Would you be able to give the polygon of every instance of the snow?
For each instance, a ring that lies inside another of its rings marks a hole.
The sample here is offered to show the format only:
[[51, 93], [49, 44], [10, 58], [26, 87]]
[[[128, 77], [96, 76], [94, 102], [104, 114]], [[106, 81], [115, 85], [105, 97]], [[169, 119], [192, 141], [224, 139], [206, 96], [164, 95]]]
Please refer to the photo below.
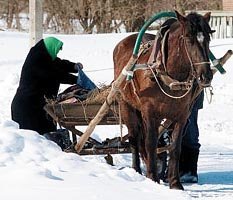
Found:
[[[19, 81], [21, 68], [29, 49], [29, 34], [4, 31], [6, 32], [0, 32], [0, 105], [0, 180], [0, 198], [6, 200], [20, 199], [29, 200], [53, 199], [62, 200], [68, 197], [73, 198], [93, 200], [98, 199], [107, 200], [132, 199], [136, 200], [143, 199], [147, 200], [154, 199], [164, 200], [170, 198], [179, 200], [196, 199], [206, 200], [211, 199], [233, 199], [233, 119], [230, 114], [233, 109], [233, 99], [232, 88], [233, 84], [232, 73], [233, 57], [224, 66], [227, 72], [225, 75], [216, 74], [213, 81], [214, 95], [210, 105], [205, 97], [204, 109], [200, 111], [199, 120], [201, 151], [198, 167], [199, 179], [199, 184], [184, 184], [185, 191], [170, 190], [165, 183], [158, 184], [135, 172], [131, 167], [131, 156], [127, 154], [114, 155], [114, 166], [107, 165], [103, 157], [99, 155], [89, 156], [81, 156], [71, 153], [65, 153], [54, 143], [33, 131], [19, 129], [18, 124], [12, 121], [10, 115], [10, 105]], [[113, 79], [113, 66], [112, 55], [113, 49], [117, 42], [129, 34], [118, 34], [80, 35], [55, 35], [64, 42], [64, 47], [59, 57], [84, 64], [84, 69], [91, 79], [98, 84], [109, 84]], [[211, 40], [211, 49], [216, 57], [220, 57], [229, 49], [233, 49], [233, 39]], [[102, 139], [121, 135], [119, 126], [97, 126], [93, 134], [95, 138]], [[61, 90], [68, 86], [62, 85]], [[86, 127], [79, 127], [82, 131]]]

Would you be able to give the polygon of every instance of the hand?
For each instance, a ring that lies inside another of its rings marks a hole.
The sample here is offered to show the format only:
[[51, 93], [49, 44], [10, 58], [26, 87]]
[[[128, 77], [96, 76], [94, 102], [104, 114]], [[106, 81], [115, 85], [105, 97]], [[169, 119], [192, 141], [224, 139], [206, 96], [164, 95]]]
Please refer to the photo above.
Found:
[[75, 69], [76, 71], [77, 69], [77, 73], [80, 69], [83, 69], [83, 67], [82, 63], [78, 63], [80, 62], [76, 63], [74, 67]]

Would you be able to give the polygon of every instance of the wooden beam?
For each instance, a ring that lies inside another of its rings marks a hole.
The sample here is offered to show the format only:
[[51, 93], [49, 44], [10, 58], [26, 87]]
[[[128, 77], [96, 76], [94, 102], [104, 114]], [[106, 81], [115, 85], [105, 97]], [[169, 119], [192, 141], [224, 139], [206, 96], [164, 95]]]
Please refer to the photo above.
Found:
[[34, 46], [37, 42], [43, 38], [43, 19], [42, 2], [44, 0], [29, 0], [29, 25], [30, 43], [30, 47]]

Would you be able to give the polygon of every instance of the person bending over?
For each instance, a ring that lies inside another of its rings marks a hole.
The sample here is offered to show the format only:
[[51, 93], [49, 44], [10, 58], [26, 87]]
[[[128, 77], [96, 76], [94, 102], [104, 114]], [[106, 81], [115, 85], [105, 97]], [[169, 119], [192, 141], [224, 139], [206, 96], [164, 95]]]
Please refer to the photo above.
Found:
[[[28, 129], [33, 130], [41, 134], [56, 131], [57, 128], [51, 117], [47, 115], [46, 111], [42, 108], [46, 105], [46, 98], [51, 99], [56, 98], [58, 93], [60, 84], [84, 84], [80, 86], [88, 89], [92, 89], [96, 87], [94, 83], [82, 72], [82, 63], [74, 63], [67, 60], [60, 59], [57, 55], [63, 46], [63, 42], [54, 37], [48, 37], [41, 40], [34, 46], [30, 50], [23, 65], [18, 88], [11, 104], [11, 116], [14, 121], [18, 123], [20, 129]], [[83, 80], [72, 73], [76, 73], [80, 72], [84, 78]]]

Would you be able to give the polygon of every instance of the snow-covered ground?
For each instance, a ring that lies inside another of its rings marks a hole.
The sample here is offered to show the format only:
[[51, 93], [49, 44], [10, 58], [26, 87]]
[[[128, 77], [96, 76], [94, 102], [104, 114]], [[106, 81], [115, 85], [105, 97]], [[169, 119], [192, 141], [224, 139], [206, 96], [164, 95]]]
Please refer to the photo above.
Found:
[[[233, 109], [233, 95], [232, 91], [233, 81], [233, 57], [224, 65], [227, 72], [225, 75], [216, 74], [213, 81], [214, 95], [211, 105], [205, 100], [204, 109], [200, 111], [199, 119], [201, 150], [198, 169], [199, 177], [199, 184], [184, 184], [185, 191], [170, 190], [166, 184], [157, 184], [138, 174], [131, 167], [131, 156], [127, 154], [114, 155], [114, 167], [107, 165], [102, 156], [81, 156], [74, 154], [62, 152], [58, 146], [37, 133], [29, 130], [19, 130], [17, 124], [10, 120], [10, 105], [18, 84], [22, 65], [29, 50], [29, 35], [25, 33], [6, 32], [0, 32], [0, 126], [0, 198], [4, 200], [24, 199], [37, 200], [53, 198], [57, 200], [62, 200], [66, 198], [74, 198], [92, 200], [98, 199], [107, 200], [132, 199], [136, 200], [143, 199], [147, 200], [154, 199], [175, 199], [179, 200], [186, 199], [222, 199], [227, 200], [233, 199], [233, 120], [231, 116]], [[64, 47], [58, 56], [75, 62], [79, 61], [84, 64], [84, 69], [92, 80], [98, 84], [109, 84], [113, 78], [113, 72], [112, 51], [117, 42], [128, 34], [101, 34], [99, 35], [55, 35], [64, 42]], [[212, 40], [211, 49], [216, 57], [220, 57], [229, 49], [233, 49], [233, 39], [226, 39], [222, 40]], [[103, 139], [107, 137], [119, 136], [119, 126], [97, 126], [93, 134], [97, 137]], [[83, 131], [86, 127], [80, 127]], [[66, 87], [62, 85], [61, 90]], [[119, 170], [122, 166], [126, 168]]]

